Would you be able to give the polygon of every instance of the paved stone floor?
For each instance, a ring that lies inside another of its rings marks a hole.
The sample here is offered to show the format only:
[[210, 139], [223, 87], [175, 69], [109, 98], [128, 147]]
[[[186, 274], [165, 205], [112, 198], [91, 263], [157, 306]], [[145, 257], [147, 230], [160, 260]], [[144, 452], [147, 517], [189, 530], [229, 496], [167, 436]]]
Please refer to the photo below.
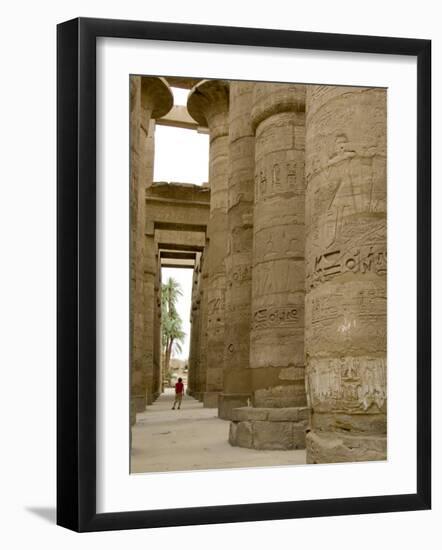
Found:
[[131, 465], [132, 473], [171, 471], [200, 470], [219, 468], [251, 467], [304, 464], [306, 459], [305, 450], [283, 451], [260, 451], [230, 446], [228, 440], [229, 422], [218, 418], [216, 409], [204, 409], [202, 404], [189, 396], [185, 396], [180, 410], [171, 410], [174, 397], [172, 389], [168, 389], [157, 401], [142, 413], [137, 414], [137, 420], [132, 432], [132, 448]]

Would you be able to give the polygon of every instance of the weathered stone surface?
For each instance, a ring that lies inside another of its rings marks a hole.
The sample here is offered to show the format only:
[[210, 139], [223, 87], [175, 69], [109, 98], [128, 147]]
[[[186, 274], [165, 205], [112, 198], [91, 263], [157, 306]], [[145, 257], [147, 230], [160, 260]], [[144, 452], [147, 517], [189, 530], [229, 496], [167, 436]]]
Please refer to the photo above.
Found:
[[[137, 410], [143, 410], [146, 404], [151, 402], [158, 385], [158, 377], [154, 377], [154, 343], [155, 339], [154, 282], [156, 268], [152, 264], [150, 243], [145, 242], [145, 187], [153, 184], [154, 119], [164, 115], [171, 109], [173, 102], [172, 94], [166, 81], [160, 78], [132, 76], [130, 80], [131, 138], [130, 236], [131, 261], [130, 265], [131, 281], [130, 349], [131, 359], [131, 393], [137, 404]], [[146, 277], [146, 261], [152, 274]]]
[[242, 421], [263, 420], [267, 420], [268, 416], [269, 409], [258, 408], [252, 407], [240, 407], [242, 408], [237, 408], [232, 411], [232, 421]]
[[238, 408], [246, 406], [251, 399], [251, 394], [238, 394], [240, 393], [230, 394], [223, 393], [219, 395], [218, 404], [218, 414], [219, 418], [226, 420], [232, 419], [233, 411]]
[[[253, 375], [254, 406], [263, 407], [305, 406], [304, 379], [284, 376], [289, 368], [304, 366], [304, 214], [305, 185], [304, 180], [305, 86], [267, 83], [256, 83], [254, 89], [252, 115], [255, 137], [254, 245], [252, 279], [252, 318], [250, 348], [250, 368], [270, 371], [264, 379], [261, 372], [258, 376]], [[278, 382], [273, 389], [266, 381], [264, 387], [260, 386], [264, 380], [275, 377], [269, 373], [275, 371]]]
[[287, 422], [254, 421], [253, 424], [253, 447], [257, 449], [268, 450], [272, 450], [293, 449], [293, 437], [292, 422]]
[[[229, 419], [233, 408], [245, 405], [251, 396], [251, 379], [249, 365], [249, 353], [251, 317], [252, 251], [253, 245], [254, 154], [254, 143], [255, 139], [251, 121], [252, 98], [254, 83], [232, 81], [230, 85], [229, 118], [229, 159], [227, 209], [227, 222], [228, 236], [226, 262], [225, 326], [223, 387], [226, 397], [220, 398], [219, 418]], [[236, 400], [230, 395], [233, 393], [239, 394]]]
[[238, 423], [236, 422], [230, 422], [229, 429], [229, 436], [228, 440], [230, 445], [235, 446], [237, 446], [237, 433]]
[[209, 184], [202, 187], [163, 182], [152, 184], [155, 118], [170, 104], [170, 98], [155, 99], [160, 90], [170, 93], [161, 79], [131, 78], [131, 413], [142, 410], [161, 392], [160, 339], [161, 312], [159, 295], [161, 261], [180, 261], [193, 268], [188, 393], [203, 401], [205, 407], [218, 408], [219, 418], [230, 419], [229, 443], [255, 449], [304, 449], [306, 429], [310, 463], [385, 459], [386, 453], [387, 374], [386, 353], [386, 90], [377, 89], [242, 82], [201, 81], [189, 92], [188, 109], [196, 124], [181, 116], [193, 128], [207, 127], [210, 137]]
[[303, 421], [292, 424], [293, 442], [292, 440], [293, 449], [306, 449], [306, 435], [308, 428], [308, 420]]
[[225, 337], [225, 295], [226, 283], [225, 260], [227, 249], [227, 191], [228, 169], [228, 119], [229, 91], [227, 82], [216, 80], [204, 80], [197, 84], [189, 93], [187, 107], [190, 114], [198, 123], [209, 128], [210, 136], [209, 165], [210, 207], [210, 215], [207, 232], [210, 244], [207, 254], [207, 286], [205, 291], [207, 299], [206, 387], [207, 392], [223, 392], [224, 347]]
[[309, 409], [305, 407], [283, 408], [267, 408], [243, 407], [232, 410], [232, 419], [229, 438], [229, 442], [233, 445], [238, 446], [250, 446], [250, 441], [249, 437], [238, 440], [237, 431], [238, 426], [245, 424], [251, 429], [252, 444], [253, 448], [262, 450], [301, 449], [305, 449], [305, 435], [308, 425]]
[[374, 414], [364, 414], [366, 413], [356, 414], [324, 413], [315, 412], [312, 421], [312, 429], [315, 431], [332, 431], [357, 434], [383, 433], [385, 429], [386, 421], [386, 414], [372, 413]]
[[330, 462], [385, 459], [386, 455], [386, 313], [386, 91], [381, 89], [355, 88], [327, 86], [309, 86], [307, 94], [306, 151], [307, 195], [306, 200], [306, 326], [305, 335], [308, 399], [312, 409], [312, 429], [308, 437], [308, 462]]
[[253, 448], [253, 443], [252, 424], [249, 422], [238, 422], [236, 429], [236, 436], [235, 440], [237, 446], [248, 448]]
[[204, 392], [203, 397], [203, 404], [205, 408], [217, 408], [218, 406], [218, 402], [219, 392]]
[[269, 409], [268, 420], [273, 421], [287, 421], [296, 422], [307, 421], [309, 418], [309, 407], [291, 407], [289, 408], [275, 408]]
[[387, 440], [386, 435], [374, 435], [370, 436], [352, 435], [347, 435], [335, 432], [309, 432], [306, 437], [307, 463], [311, 464], [349, 462], [370, 461], [376, 461], [385, 460], [387, 455]]
[[255, 391], [254, 398], [254, 406], [259, 407], [294, 407], [305, 404], [305, 392], [304, 385], [300, 385], [294, 386], [276, 386], [264, 389], [259, 389]]

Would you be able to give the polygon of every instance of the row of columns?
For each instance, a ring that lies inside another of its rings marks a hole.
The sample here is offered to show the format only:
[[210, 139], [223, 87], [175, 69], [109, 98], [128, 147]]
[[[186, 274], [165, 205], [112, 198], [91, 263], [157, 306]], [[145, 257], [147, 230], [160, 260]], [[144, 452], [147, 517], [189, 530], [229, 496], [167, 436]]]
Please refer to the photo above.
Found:
[[131, 310], [130, 321], [131, 386], [131, 423], [135, 423], [135, 414], [145, 408], [158, 394], [161, 382], [159, 361], [160, 349], [160, 323], [159, 318], [161, 310], [158, 303], [158, 295], [160, 286], [158, 260], [155, 249], [153, 224], [146, 220], [145, 211], [145, 190], [153, 184], [154, 141], [155, 119], [162, 117], [170, 110], [173, 104], [173, 96], [167, 83], [163, 78], [132, 76], [130, 80], [130, 105], [131, 115], [130, 138], [130, 214], [131, 220], [130, 259], [131, 296], [130, 303]]
[[217, 405], [220, 418], [231, 419], [230, 444], [265, 449], [307, 447], [308, 462], [325, 462], [384, 459], [386, 455], [386, 100], [385, 90], [264, 83], [205, 81], [196, 86], [189, 95], [188, 109], [194, 120], [210, 129], [209, 184], [212, 192], [205, 279], [201, 270], [198, 277], [199, 331], [198, 377], [192, 381], [192, 391], [209, 406]]
[[[199, 257], [194, 276], [189, 390], [207, 406], [218, 406], [219, 417], [231, 420], [230, 441], [233, 445], [266, 449], [307, 447], [307, 462], [374, 460], [386, 458], [386, 92], [380, 89], [216, 81], [202, 81], [189, 93], [188, 110], [192, 117], [210, 131], [209, 183], [211, 190], [210, 216], [204, 253]], [[132, 410], [142, 410], [160, 392], [160, 268], [155, 251], [154, 232], [144, 214], [144, 193], [153, 180], [153, 121], [167, 113], [173, 104], [171, 91], [163, 78], [131, 78], [131, 365]]]

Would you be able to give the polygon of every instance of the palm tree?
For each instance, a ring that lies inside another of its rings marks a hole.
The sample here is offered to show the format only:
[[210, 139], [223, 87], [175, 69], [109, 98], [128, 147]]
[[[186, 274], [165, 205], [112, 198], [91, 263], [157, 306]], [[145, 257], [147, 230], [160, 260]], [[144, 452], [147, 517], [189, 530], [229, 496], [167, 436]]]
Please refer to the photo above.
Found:
[[170, 378], [170, 361], [172, 354], [181, 352], [181, 344], [184, 342], [186, 334], [182, 329], [182, 321], [176, 309], [176, 304], [178, 300], [183, 294], [180, 284], [170, 276], [166, 283], [162, 284], [161, 295], [162, 317], [162, 340], [164, 363], [163, 362], [165, 378]]

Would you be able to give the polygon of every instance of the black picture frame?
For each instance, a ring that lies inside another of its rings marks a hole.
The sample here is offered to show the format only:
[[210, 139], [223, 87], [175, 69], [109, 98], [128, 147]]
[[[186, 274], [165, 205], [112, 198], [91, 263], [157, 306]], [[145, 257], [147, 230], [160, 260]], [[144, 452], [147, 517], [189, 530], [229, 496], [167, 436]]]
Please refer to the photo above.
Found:
[[[79, 18], [59, 24], [57, 30], [57, 182], [57, 230], [57, 524], [79, 532], [234, 522], [417, 510], [430, 509], [431, 502], [431, 234], [431, 41], [417, 39], [329, 34], [324, 33], [100, 19]], [[96, 261], [96, 41], [97, 37], [107, 37], [285, 48], [414, 56], [417, 60], [417, 396], [417, 493], [366, 497], [234, 505], [108, 513], [96, 512]]]

